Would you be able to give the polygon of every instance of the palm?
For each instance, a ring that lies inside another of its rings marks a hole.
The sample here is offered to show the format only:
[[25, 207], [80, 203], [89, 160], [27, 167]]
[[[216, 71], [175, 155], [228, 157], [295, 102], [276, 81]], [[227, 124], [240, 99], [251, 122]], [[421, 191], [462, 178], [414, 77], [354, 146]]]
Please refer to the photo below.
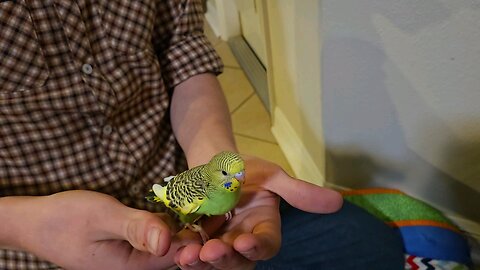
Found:
[[[317, 213], [326, 213], [338, 210], [341, 205], [341, 198], [338, 193], [290, 177], [278, 166], [272, 163], [255, 158], [247, 157], [245, 160], [246, 180], [242, 188], [241, 198], [238, 204], [233, 210], [233, 218], [222, 226], [214, 235], [215, 238], [207, 242], [203, 247], [199, 245], [193, 245], [184, 249], [181, 253], [176, 255], [176, 262], [185, 269], [205, 269], [210, 266], [220, 269], [247, 269], [253, 267], [255, 261], [271, 258], [278, 252], [281, 243], [280, 216], [278, 208], [280, 196], [293, 206], [302, 210]], [[210, 218], [203, 224], [207, 231], [214, 231], [223, 220], [216, 218]], [[186, 267], [197, 258], [208, 263], [194, 267]]]
[[220, 238], [225, 241], [229, 242], [242, 233], [252, 232], [258, 224], [262, 224], [269, 221], [273, 225], [279, 225], [280, 218], [278, 210], [279, 196], [262, 188], [257, 182], [251, 181], [253, 179], [249, 179], [242, 189], [242, 195], [240, 201], [237, 206], [233, 211], [234, 214], [232, 219], [228, 222], [227, 222], [219, 233]]

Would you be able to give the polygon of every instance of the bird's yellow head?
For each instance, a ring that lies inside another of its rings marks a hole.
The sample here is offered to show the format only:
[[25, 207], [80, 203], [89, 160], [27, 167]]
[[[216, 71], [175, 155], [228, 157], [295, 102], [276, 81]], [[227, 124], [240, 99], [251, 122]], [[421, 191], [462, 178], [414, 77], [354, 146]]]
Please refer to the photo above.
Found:
[[222, 182], [226, 182], [230, 181], [234, 179], [240, 182], [244, 180], [245, 175], [244, 162], [240, 155], [237, 153], [225, 151], [214, 156], [209, 163], [210, 168], [212, 169], [213, 173], [218, 175], [222, 181]]

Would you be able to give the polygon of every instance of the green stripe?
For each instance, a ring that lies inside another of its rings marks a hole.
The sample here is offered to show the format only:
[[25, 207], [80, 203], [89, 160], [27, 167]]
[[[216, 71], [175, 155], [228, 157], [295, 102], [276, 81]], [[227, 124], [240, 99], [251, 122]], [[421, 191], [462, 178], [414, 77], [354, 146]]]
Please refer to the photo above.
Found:
[[361, 195], [348, 195], [344, 196], [345, 199], [363, 208], [375, 216], [386, 222], [391, 222], [405, 220], [428, 220], [446, 223], [455, 226], [452, 222], [443, 215], [440, 211], [421, 201], [413, 198], [404, 194], [365, 194]]

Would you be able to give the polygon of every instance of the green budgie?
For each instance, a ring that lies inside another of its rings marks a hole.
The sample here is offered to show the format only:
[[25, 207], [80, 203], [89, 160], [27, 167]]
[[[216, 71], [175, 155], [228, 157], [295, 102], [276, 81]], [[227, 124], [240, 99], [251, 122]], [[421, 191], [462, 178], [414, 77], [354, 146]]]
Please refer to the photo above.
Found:
[[206, 164], [198, 166], [178, 174], [178, 175], [165, 178], [166, 185], [154, 184], [150, 193], [146, 198], [150, 202], [162, 202], [169, 208], [173, 210], [179, 215], [180, 221], [193, 231], [200, 233], [204, 243], [208, 240], [208, 236], [204, 231], [201, 226], [193, 223], [199, 220], [201, 216], [221, 215], [226, 214], [227, 219], [231, 218], [230, 210], [233, 209], [239, 200], [241, 185], [245, 177], [244, 162], [238, 153], [224, 151], [216, 155]]

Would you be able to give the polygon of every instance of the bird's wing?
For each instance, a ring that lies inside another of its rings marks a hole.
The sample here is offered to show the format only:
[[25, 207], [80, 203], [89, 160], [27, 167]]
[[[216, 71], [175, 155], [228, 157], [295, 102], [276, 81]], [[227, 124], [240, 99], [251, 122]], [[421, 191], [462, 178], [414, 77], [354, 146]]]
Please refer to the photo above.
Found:
[[199, 200], [197, 199], [191, 203], [187, 203], [182, 206], [178, 211], [185, 215], [195, 213], [200, 207], [203, 204], [204, 200]]
[[172, 180], [170, 180], [174, 182], [169, 182], [169, 189], [167, 194], [168, 206], [184, 215], [195, 213], [205, 201], [207, 199], [205, 182], [203, 178], [206, 177], [198, 170], [191, 170], [189, 174], [180, 174]]

